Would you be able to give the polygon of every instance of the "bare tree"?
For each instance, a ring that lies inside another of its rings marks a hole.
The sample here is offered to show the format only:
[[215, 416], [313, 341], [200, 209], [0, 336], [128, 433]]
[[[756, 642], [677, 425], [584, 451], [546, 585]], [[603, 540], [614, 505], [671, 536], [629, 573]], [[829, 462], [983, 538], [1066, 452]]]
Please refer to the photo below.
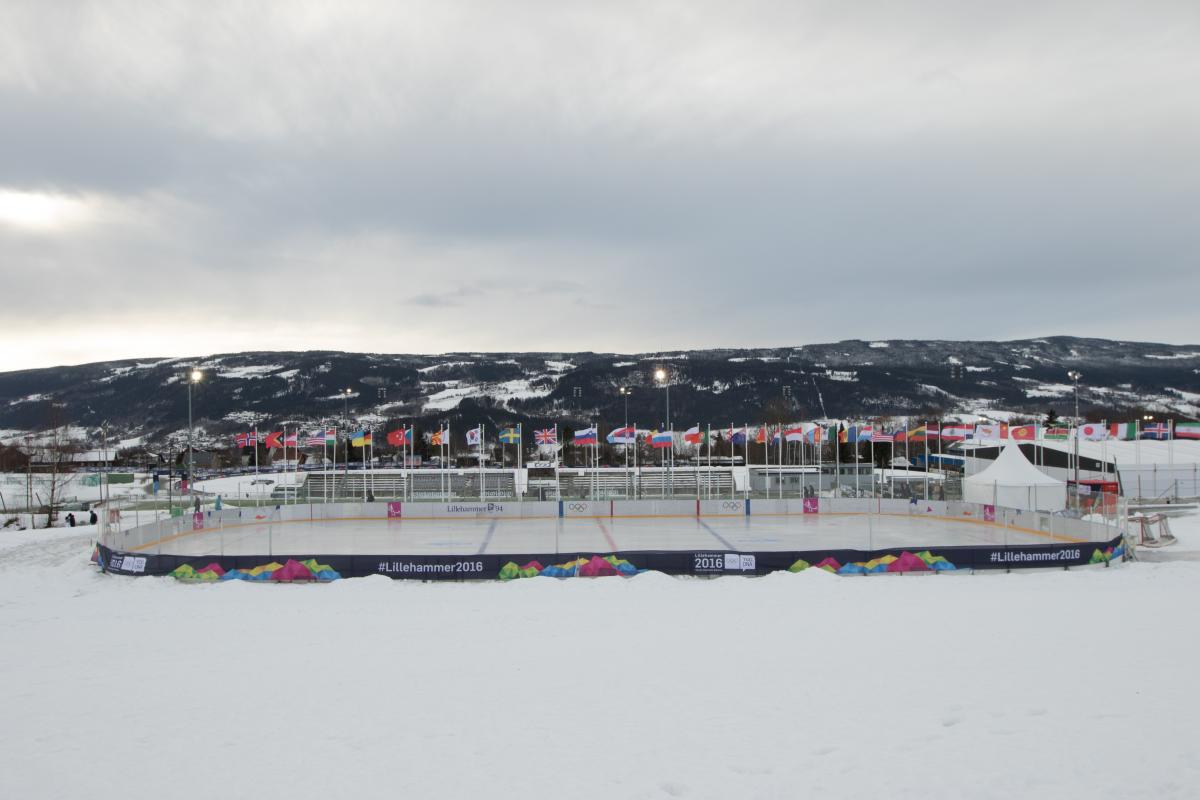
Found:
[[58, 509], [66, 489], [76, 479], [74, 457], [78, 450], [77, 445], [70, 439], [68, 426], [59, 406], [51, 404], [48, 412], [46, 429], [35, 442], [36, 457], [43, 475], [42, 487], [47, 494], [44, 499], [47, 529], [57, 520]]

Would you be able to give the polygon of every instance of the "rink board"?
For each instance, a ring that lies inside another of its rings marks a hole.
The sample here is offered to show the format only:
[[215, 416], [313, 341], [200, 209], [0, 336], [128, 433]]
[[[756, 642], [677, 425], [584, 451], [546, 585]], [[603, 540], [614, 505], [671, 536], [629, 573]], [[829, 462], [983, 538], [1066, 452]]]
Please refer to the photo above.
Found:
[[289, 563], [307, 564], [309, 580], [380, 574], [398, 578], [443, 579], [482, 579], [546, 575], [631, 574], [646, 569], [684, 575], [755, 574], [820, 566], [842, 574], [855, 574], [1074, 566], [1105, 563], [1125, 555], [1120, 536], [1107, 527], [1091, 537], [1036, 530], [1033, 518], [1013, 518], [1029, 526], [933, 512], [933, 508], [887, 512], [774, 513], [760, 505], [758, 514], [748, 515], [741, 509], [722, 515], [719, 504], [698, 515], [694, 505], [665, 506], [643, 514], [625, 513], [616, 504], [579, 502], [554, 514], [526, 503], [520, 514], [503, 515], [481, 506], [476, 517], [460, 507], [458, 516], [429, 514], [383, 517], [373, 513], [324, 519], [287, 518], [278, 509], [246, 511], [197, 519], [196, 529], [171, 532], [150, 540], [122, 542], [119, 532], [108, 541], [106, 568], [117, 573], [192, 576], [188, 571], [214, 567], [206, 579], [258, 569], [253, 578], [279, 573], [273, 580], [304, 580], [306, 571]]

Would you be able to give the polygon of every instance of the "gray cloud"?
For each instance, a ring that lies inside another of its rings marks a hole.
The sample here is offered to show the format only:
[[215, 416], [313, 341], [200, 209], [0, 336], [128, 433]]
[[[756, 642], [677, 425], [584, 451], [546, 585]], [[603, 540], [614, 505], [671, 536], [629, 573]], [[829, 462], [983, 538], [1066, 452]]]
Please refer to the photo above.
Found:
[[[1200, 130], [1198, 9], [1194, 3], [895, 3], [843, 6], [821, 3], [556, 4], [530, 1], [516, 4], [361, 3], [334, 10], [324, 4], [7, 4], [0, 11], [0, 122], [9, 156], [0, 160], [0, 190], [69, 199], [91, 209], [86, 219], [34, 229], [0, 215], [0, 256], [8, 290], [22, 296], [70, 296], [70, 314], [36, 302], [13, 310], [11, 319], [34, 327], [20, 349], [2, 353], [6, 365], [273, 346], [379, 349], [652, 349], [718, 345], [775, 345], [858, 336], [1001, 337], [1068, 333], [1183, 342], [1195, 338], [1188, 300], [1200, 287], [1193, 259], [1200, 243], [1200, 175], [1191, 166]], [[152, 333], [180, 318], [199, 322], [189, 343], [157, 342]], [[364, 296], [375, 311], [367, 323], [346, 318], [346, 305]]]

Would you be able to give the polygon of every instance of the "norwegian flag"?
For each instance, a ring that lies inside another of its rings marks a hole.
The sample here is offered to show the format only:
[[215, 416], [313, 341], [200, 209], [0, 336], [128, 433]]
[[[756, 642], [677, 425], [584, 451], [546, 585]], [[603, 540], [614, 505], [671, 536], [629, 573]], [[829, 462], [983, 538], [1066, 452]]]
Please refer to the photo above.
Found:
[[534, 434], [535, 444], [540, 446], [543, 445], [553, 445], [557, 444], [557, 430], [553, 428], [547, 429], [535, 430]]
[[243, 447], [256, 446], [258, 443], [258, 437], [256, 432], [236, 434], [235, 439], [236, 446]]

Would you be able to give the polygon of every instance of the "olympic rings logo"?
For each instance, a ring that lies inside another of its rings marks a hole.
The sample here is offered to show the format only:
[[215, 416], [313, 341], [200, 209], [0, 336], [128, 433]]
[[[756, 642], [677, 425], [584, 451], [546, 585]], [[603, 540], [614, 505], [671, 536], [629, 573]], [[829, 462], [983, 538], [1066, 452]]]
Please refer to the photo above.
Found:
[[742, 502], [740, 501], [732, 501], [728, 500], [722, 502], [721, 510], [732, 510], [739, 511], [743, 509]]
[[588, 507], [586, 503], [574, 502], [567, 505], [568, 509], [575, 512], [583, 512], [588, 510]]

